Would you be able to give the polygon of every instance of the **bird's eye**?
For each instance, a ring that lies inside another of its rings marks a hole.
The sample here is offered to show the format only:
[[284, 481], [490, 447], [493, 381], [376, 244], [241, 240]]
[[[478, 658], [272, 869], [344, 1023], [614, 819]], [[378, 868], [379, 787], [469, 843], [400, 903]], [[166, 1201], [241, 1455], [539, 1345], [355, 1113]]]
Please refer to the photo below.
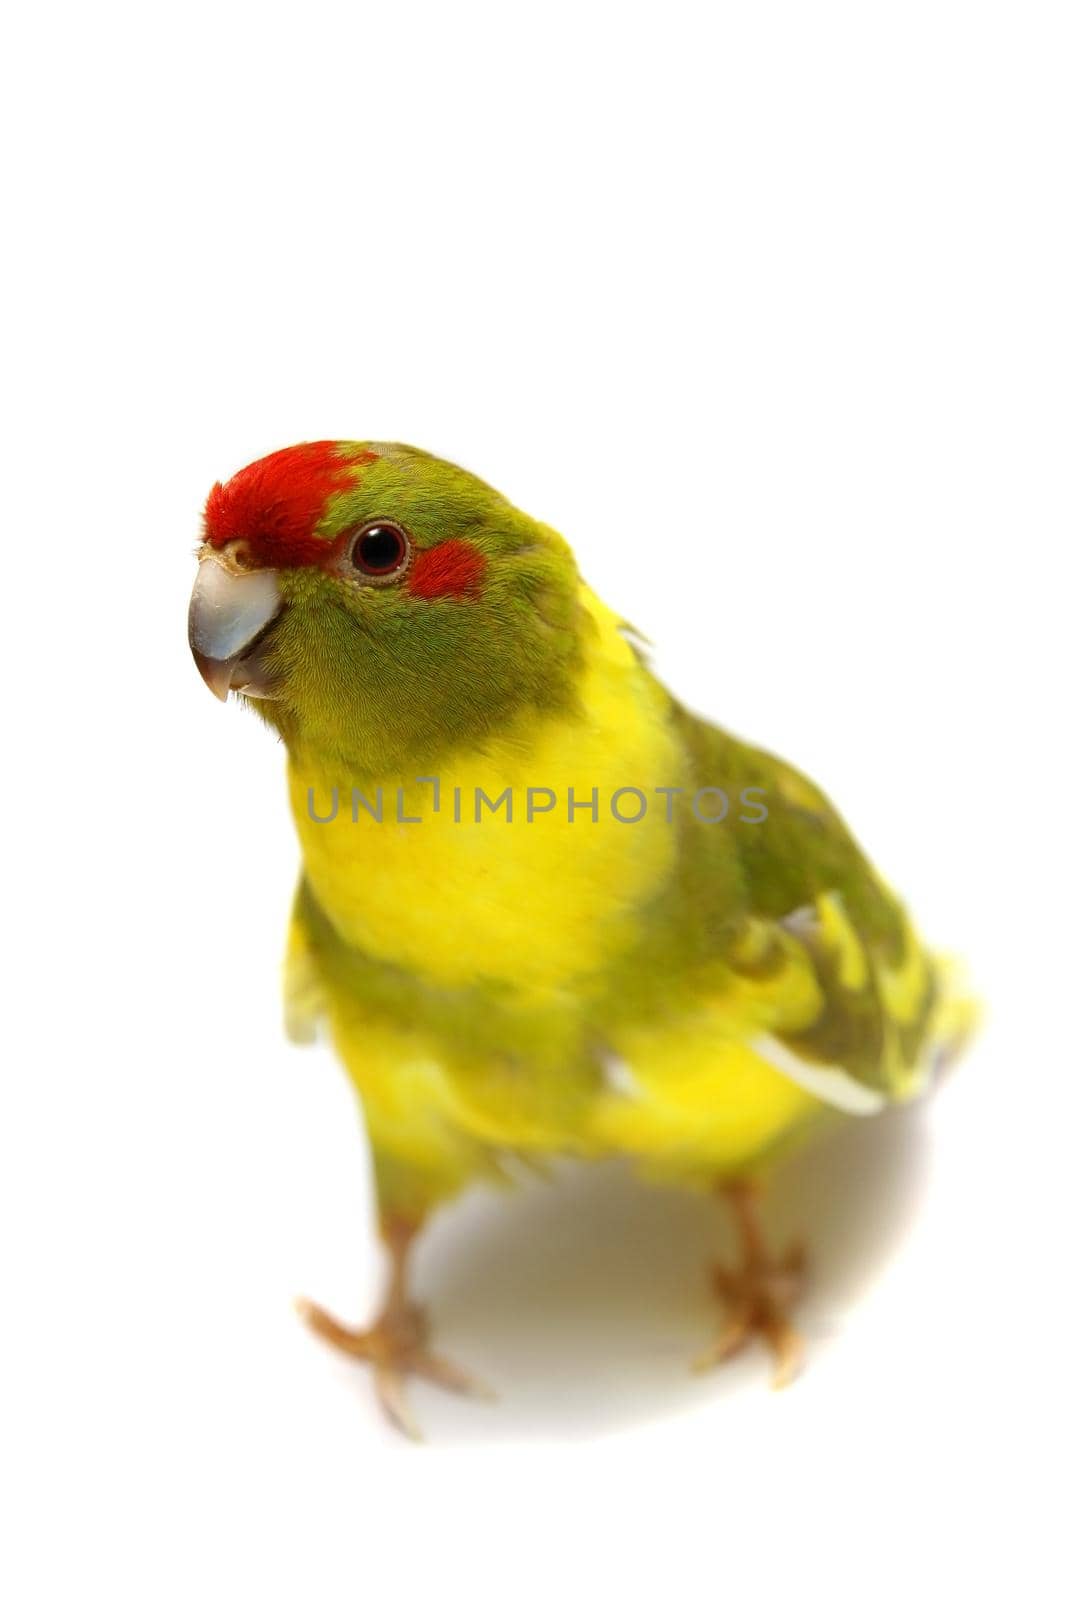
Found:
[[362, 528], [352, 541], [349, 552], [352, 567], [364, 578], [372, 580], [397, 577], [405, 568], [411, 555], [408, 537], [398, 525], [385, 522], [376, 522]]

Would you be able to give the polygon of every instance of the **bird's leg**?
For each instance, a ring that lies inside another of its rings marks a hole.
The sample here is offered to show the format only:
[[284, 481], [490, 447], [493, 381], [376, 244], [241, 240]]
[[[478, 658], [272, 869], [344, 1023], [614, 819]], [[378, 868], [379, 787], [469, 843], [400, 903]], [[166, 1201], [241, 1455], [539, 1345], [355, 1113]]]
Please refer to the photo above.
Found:
[[797, 1375], [803, 1360], [803, 1341], [790, 1322], [789, 1314], [802, 1288], [806, 1265], [804, 1247], [797, 1242], [778, 1260], [771, 1256], [762, 1229], [759, 1186], [750, 1180], [737, 1180], [722, 1186], [721, 1192], [730, 1205], [737, 1223], [742, 1257], [736, 1269], [717, 1265], [712, 1270], [713, 1286], [726, 1311], [726, 1322], [718, 1338], [693, 1364], [700, 1372], [729, 1358], [759, 1336], [769, 1345], [775, 1358], [774, 1387], [784, 1387]]
[[425, 1311], [409, 1297], [409, 1257], [419, 1225], [405, 1220], [385, 1218], [381, 1229], [389, 1260], [389, 1277], [382, 1307], [375, 1321], [363, 1331], [349, 1328], [319, 1306], [303, 1299], [296, 1306], [312, 1331], [339, 1350], [370, 1363], [379, 1399], [389, 1419], [403, 1432], [416, 1441], [422, 1437], [406, 1402], [406, 1379], [414, 1374], [453, 1391], [483, 1398], [493, 1398], [490, 1391], [459, 1368], [430, 1350], [428, 1343], [428, 1321]]

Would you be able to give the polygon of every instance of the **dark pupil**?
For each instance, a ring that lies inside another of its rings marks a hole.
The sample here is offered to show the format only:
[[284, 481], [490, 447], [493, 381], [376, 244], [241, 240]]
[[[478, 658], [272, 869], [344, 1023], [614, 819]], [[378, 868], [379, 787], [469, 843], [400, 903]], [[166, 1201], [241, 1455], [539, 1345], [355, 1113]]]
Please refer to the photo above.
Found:
[[357, 547], [357, 556], [360, 565], [373, 572], [385, 572], [397, 565], [402, 555], [402, 544], [399, 536], [394, 530], [387, 527], [375, 527], [367, 530], [360, 538]]

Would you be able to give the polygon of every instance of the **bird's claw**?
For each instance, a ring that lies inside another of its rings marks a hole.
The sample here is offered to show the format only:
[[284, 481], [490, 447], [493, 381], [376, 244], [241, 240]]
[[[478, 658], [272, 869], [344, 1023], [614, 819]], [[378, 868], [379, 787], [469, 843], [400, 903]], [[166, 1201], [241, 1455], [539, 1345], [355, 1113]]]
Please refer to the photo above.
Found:
[[788, 1316], [800, 1295], [806, 1270], [806, 1250], [798, 1241], [777, 1262], [760, 1253], [735, 1269], [717, 1265], [712, 1268], [712, 1286], [726, 1310], [726, 1323], [708, 1349], [695, 1358], [692, 1370], [702, 1373], [734, 1356], [756, 1338], [762, 1338], [769, 1346], [774, 1357], [773, 1388], [783, 1388], [795, 1378], [803, 1365], [804, 1343]]
[[428, 1349], [428, 1319], [421, 1307], [408, 1303], [388, 1309], [365, 1330], [351, 1329], [312, 1301], [297, 1300], [297, 1310], [314, 1333], [343, 1353], [366, 1361], [372, 1366], [376, 1393], [389, 1420], [410, 1439], [419, 1442], [423, 1438], [407, 1402], [406, 1379], [415, 1375], [453, 1392], [485, 1400], [495, 1400], [494, 1391], [457, 1365]]

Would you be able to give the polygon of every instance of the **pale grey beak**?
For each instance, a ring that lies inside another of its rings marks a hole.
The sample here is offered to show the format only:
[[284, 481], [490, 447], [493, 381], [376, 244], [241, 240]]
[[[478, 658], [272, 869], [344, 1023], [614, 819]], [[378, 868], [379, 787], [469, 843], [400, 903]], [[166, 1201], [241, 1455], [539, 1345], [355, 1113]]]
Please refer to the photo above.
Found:
[[261, 662], [256, 657], [255, 646], [283, 607], [275, 571], [268, 569], [242, 570], [227, 559], [227, 546], [218, 551], [204, 546], [189, 606], [188, 633], [190, 647], [201, 676], [214, 694], [224, 702], [231, 687], [253, 697], [271, 698], [271, 690]]

